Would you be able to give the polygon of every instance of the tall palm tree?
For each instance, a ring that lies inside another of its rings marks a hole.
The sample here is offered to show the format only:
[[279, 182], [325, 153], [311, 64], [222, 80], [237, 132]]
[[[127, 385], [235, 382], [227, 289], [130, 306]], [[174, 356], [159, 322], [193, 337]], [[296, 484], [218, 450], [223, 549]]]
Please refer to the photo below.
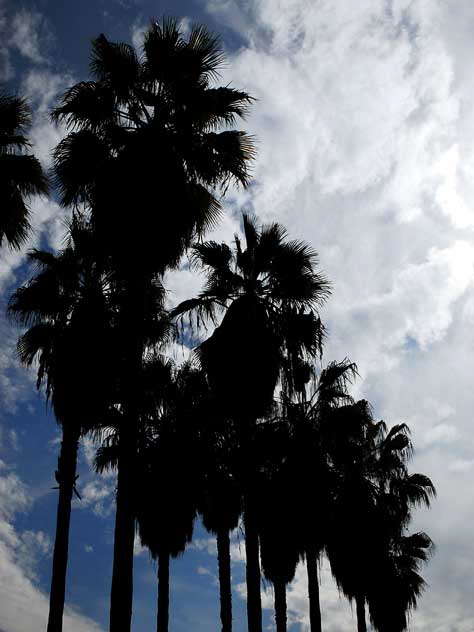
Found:
[[78, 218], [71, 224], [69, 244], [59, 254], [35, 250], [29, 253], [29, 259], [37, 268], [37, 274], [27, 283], [15, 291], [11, 298], [8, 310], [11, 318], [29, 329], [20, 337], [17, 348], [20, 360], [28, 367], [38, 360], [38, 389], [43, 384], [62, 432], [61, 446], [55, 475], [59, 491], [56, 531], [52, 571], [48, 632], [62, 631], [72, 494], [75, 490], [78, 441], [81, 435], [104, 415], [113, 386], [114, 344], [106, 277], [91, 259], [91, 234]]
[[[206, 394], [205, 383], [201, 373], [188, 364], [177, 368], [172, 361], [159, 354], [150, 353], [142, 365], [140, 424], [134, 494], [134, 512], [142, 545], [148, 548], [153, 559], [158, 560], [158, 593], [157, 628], [159, 632], [167, 632], [169, 617], [169, 575], [170, 557], [176, 557], [183, 553], [192, 536], [198, 496], [202, 481], [202, 469], [199, 433], [201, 425], [196, 418], [202, 409], [202, 400]], [[117, 469], [119, 458], [119, 426], [125, 422], [123, 415], [118, 417], [96, 453], [95, 470], [100, 473]]]
[[425, 582], [419, 573], [421, 565], [426, 562], [433, 551], [434, 544], [426, 533], [420, 532], [405, 536], [401, 536], [389, 542], [389, 546], [385, 551], [381, 551], [377, 560], [377, 581], [373, 581], [368, 592], [368, 602], [371, 622], [375, 630], [382, 632], [405, 632], [408, 628], [410, 611], [416, 608], [417, 600], [425, 586]]
[[[242, 492], [238, 482], [235, 465], [236, 447], [235, 433], [230, 420], [217, 419], [208, 406], [208, 413], [204, 415], [205, 422], [201, 430], [201, 451], [204, 468], [203, 485], [199, 499], [198, 508], [204, 527], [216, 536], [220, 598], [221, 632], [232, 632], [232, 600], [231, 575], [230, 534], [238, 525], [242, 510]], [[212, 408], [212, 398], [209, 403]]]
[[202, 481], [199, 433], [200, 424], [196, 423], [205, 391], [201, 373], [187, 364], [176, 370], [168, 361], [170, 369], [168, 383], [154, 399], [158, 406], [151, 414], [150, 438], [140, 456], [140, 475], [138, 480], [136, 506], [138, 529], [142, 544], [148, 547], [154, 559], [158, 559], [158, 599], [157, 632], [167, 632], [169, 617], [169, 560], [183, 553], [187, 545], [191, 540], [199, 493]]
[[0, 205], [1, 209], [0, 222], [0, 247], [4, 239], [11, 249], [19, 249], [27, 239], [30, 229], [29, 217], [30, 213], [27, 200], [34, 195], [47, 194], [48, 190], [48, 184], [38, 159], [24, 151], [30, 146], [25, 133], [31, 122], [30, 111], [25, 101], [19, 97], [0, 94]]
[[[375, 526], [377, 487], [375, 478], [376, 472], [376, 456], [377, 444], [385, 429], [383, 422], [377, 423], [373, 420], [372, 410], [367, 401], [363, 400], [334, 409], [329, 428], [332, 433], [331, 458], [336, 476], [334, 494], [326, 550], [331, 566], [332, 572], [338, 586], [348, 599], [356, 601], [358, 632], [366, 631], [365, 610], [366, 588], [369, 563], [369, 557], [373, 551], [373, 544], [376, 532]], [[357, 521], [352, 520], [353, 515], [360, 516]]]
[[161, 24], [152, 22], [144, 37], [143, 54], [140, 59], [129, 44], [109, 42], [103, 34], [93, 41], [91, 64], [93, 80], [77, 84], [67, 91], [60, 106], [53, 112], [53, 118], [65, 124], [70, 132], [55, 151], [55, 176], [63, 205], [84, 205], [89, 209], [94, 227], [112, 267], [124, 298], [121, 314], [123, 324], [127, 377], [124, 381], [123, 405], [127, 422], [120, 431], [122, 446], [118, 469], [118, 488], [110, 619], [112, 632], [130, 629], [132, 609], [132, 580], [134, 527], [132, 494], [137, 437], [139, 379], [145, 344], [140, 332], [144, 315], [143, 292], [149, 279], [176, 265], [190, 243], [218, 221], [221, 209], [219, 199], [221, 188], [232, 182], [246, 186], [249, 178], [248, 165], [254, 154], [251, 138], [230, 128], [238, 117], [244, 116], [251, 99], [245, 92], [213, 85], [224, 57], [219, 41], [202, 26], [194, 26], [186, 40], [174, 19], [164, 19]]
[[287, 622], [286, 587], [293, 579], [299, 559], [298, 506], [297, 495], [295, 491], [302, 481], [295, 478], [295, 471], [288, 456], [291, 451], [288, 446], [292, 443], [288, 425], [278, 420], [268, 420], [259, 426], [260, 434], [258, 448], [263, 457], [259, 480], [254, 482], [259, 484], [258, 496], [259, 502], [259, 513], [258, 518], [262, 568], [265, 577], [273, 583], [275, 618], [277, 632], [286, 632]]
[[[355, 600], [359, 632], [365, 632], [367, 628], [365, 611], [370, 589], [378, 575], [377, 569], [381, 559], [387, 559], [389, 549], [399, 543], [404, 530], [408, 525], [413, 507], [422, 504], [429, 505], [435, 490], [429, 478], [419, 474], [408, 475], [407, 463], [413, 451], [408, 428], [404, 423], [396, 425], [387, 432], [384, 422], [374, 423], [371, 407], [363, 400], [336, 410], [332, 422], [335, 435], [332, 457], [338, 477], [327, 550], [333, 574], [339, 587], [350, 600]], [[350, 522], [350, 517], [357, 514], [360, 519]]]
[[242, 249], [241, 241], [236, 237], [233, 251], [228, 245], [206, 242], [194, 246], [193, 263], [206, 271], [207, 283], [198, 297], [184, 302], [172, 312], [178, 318], [187, 313], [192, 322], [210, 321], [216, 324], [219, 311], [225, 316], [210, 338], [199, 345], [197, 353], [214, 392], [218, 394], [221, 411], [233, 417], [238, 427], [240, 450], [240, 473], [244, 495], [244, 514], [246, 555], [247, 605], [249, 632], [261, 632], [260, 570], [256, 498], [252, 492], [258, 459], [254, 446], [256, 420], [266, 414], [272, 405], [274, 391], [279, 377], [290, 390], [294, 385], [289, 376], [294, 365], [300, 367], [305, 357], [312, 358], [320, 351], [323, 333], [317, 310], [330, 292], [326, 278], [315, 271], [316, 253], [307, 245], [296, 240], [288, 242], [284, 228], [276, 223], [259, 227], [254, 219], [244, 213], [243, 222], [246, 250]]
[[331, 416], [333, 409], [352, 402], [348, 388], [357, 373], [357, 367], [346, 359], [341, 362], [331, 362], [320, 372], [307, 397], [300, 400], [284, 396], [280, 403], [280, 417], [288, 425], [289, 438], [286, 443], [285, 462], [291, 481], [291, 500], [293, 508], [293, 522], [297, 524], [296, 539], [301, 558], [305, 560], [308, 580], [309, 614], [311, 632], [321, 632], [322, 628], [319, 592], [318, 563], [327, 542], [329, 519], [335, 482], [335, 474], [332, 467], [331, 454], [332, 441]]

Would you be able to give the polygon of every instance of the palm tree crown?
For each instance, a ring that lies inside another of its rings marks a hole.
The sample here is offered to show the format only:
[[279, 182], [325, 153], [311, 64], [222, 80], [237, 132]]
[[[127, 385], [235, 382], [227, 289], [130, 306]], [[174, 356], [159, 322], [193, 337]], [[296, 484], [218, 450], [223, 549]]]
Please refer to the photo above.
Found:
[[215, 223], [221, 213], [217, 190], [232, 181], [246, 186], [249, 178], [248, 163], [255, 154], [251, 139], [242, 132], [226, 128], [232, 126], [238, 117], [243, 118], [252, 99], [246, 93], [229, 87], [212, 87], [224, 58], [219, 41], [202, 26], [193, 27], [187, 40], [183, 36], [175, 19], [164, 19], [161, 24], [152, 22], [145, 36], [142, 56], [138, 57], [132, 45], [112, 43], [103, 35], [94, 40], [90, 67], [94, 80], [77, 84], [67, 91], [60, 106], [53, 113], [53, 119], [65, 124], [69, 133], [55, 151], [56, 180], [63, 205], [85, 205], [92, 210], [96, 229], [101, 234], [104, 246], [127, 265], [160, 271], [177, 263], [190, 241]]
[[[316, 253], [304, 242], [286, 240], [286, 232], [281, 225], [274, 223], [259, 228], [254, 218], [244, 214], [243, 221], [246, 249], [242, 249], [240, 239], [236, 236], [233, 250], [226, 244], [206, 242], [194, 246], [192, 263], [206, 271], [207, 282], [198, 297], [183, 302], [172, 312], [176, 316], [190, 315], [191, 323], [198, 325], [210, 321], [216, 324], [219, 313], [225, 312], [224, 318], [211, 337], [200, 345], [197, 352], [203, 365], [222, 400], [229, 399], [230, 393], [246, 392], [245, 400], [252, 408], [252, 417], [262, 415], [271, 403], [276, 382], [281, 375], [287, 387], [301, 389], [307, 380], [306, 374], [301, 380], [301, 369], [305, 368], [305, 360], [313, 358], [321, 349], [323, 330], [317, 310], [329, 294], [329, 285], [323, 275], [315, 271]], [[237, 404], [233, 395], [229, 400]]]
[[0, 217], [0, 247], [4, 239], [12, 249], [19, 249], [27, 239], [30, 228], [29, 218], [30, 212], [27, 201], [32, 195], [48, 193], [48, 184], [38, 159], [24, 152], [29, 145], [25, 132], [31, 122], [29, 108], [24, 100], [18, 97], [0, 94], [0, 206], [2, 210]]

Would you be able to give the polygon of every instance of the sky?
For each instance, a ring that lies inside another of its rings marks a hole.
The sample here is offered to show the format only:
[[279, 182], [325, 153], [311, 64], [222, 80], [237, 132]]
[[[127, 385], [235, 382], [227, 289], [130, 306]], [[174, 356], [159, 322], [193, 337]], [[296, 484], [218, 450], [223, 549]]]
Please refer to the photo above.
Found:
[[[251, 210], [263, 221], [282, 221], [292, 237], [308, 240], [319, 253], [320, 267], [332, 282], [333, 294], [320, 314], [329, 331], [323, 362], [348, 358], [357, 363], [360, 375], [352, 393], [373, 403], [375, 417], [391, 425], [405, 421], [410, 426], [416, 452], [410, 469], [430, 475], [439, 493], [431, 511], [418, 511], [413, 528], [427, 531], [436, 544], [436, 555], [423, 573], [429, 585], [409, 626], [415, 632], [472, 632], [474, 628], [473, 520], [474, 441], [472, 432], [474, 349], [474, 4], [468, 0], [179, 0], [165, 2], [146, 0], [0, 1], [0, 81], [28, 98], [33, 108], [32, 148], [47, 169], [51, 150], [63, 133], [48, 122], [48, 113], [64, 90], [77, 81], [86, 79], [90, 39], [100, 33], [138, 46], [149, 18], [175, 14], [187, 30], [192, 22], [204, 23], [221, 35], [228, 59], [220, 81], [246, 91], [257, 98], [244, 128], [256, 137], [258, 153], [249, 190], [229, 190], [223, 220], [213, 238], [229, 240], [240, 227], [240, 211]], [[18, 332], [0, 316], [0, 632], [32, 632], [45, 627], [57, 492], [52, 490], [60, 433], [41, 396], [35, 392], [35, 375], [19, 367], [13, 351]], [[86, 439], [81, 448], [78, 487], [84, 499], [73, 502], [65, 630], [69, 632], [102, 631], [107, 628], [114, 518], [114, 477], [97, 477], [89, 470], [95, 447]], [[192, 547], [172, 564], [170, 629], [177, 632], [218, 629], [218, 592], [214, 541], [198, 523]], [[153, 630], [156, 613], [156, 568], [137, 543], [135, 561], [134, 632]], [[53, 200], [38, 199], [33, 202], [34, 233], [27, 247], [61, 248], [66, 214]], [[324, 632], [356, 630], [355, 612], [339, 594], [323, 560], [321, 597]], [[0, 251], [0, 315], [12, 291], [28, 277], [24, 254]], [[235, 631], [245, 631], [243, 534], [235, 532], [232, 545]], [[304, 566], [300, 566], [288, 592], [290, 631], [309, 632]], [[203, 281], [184, 268], [166, 279], [171, 305], [195, 295]], [[272, 590], [267, 586], [263, 594], [266, 629], [272, 630]]]

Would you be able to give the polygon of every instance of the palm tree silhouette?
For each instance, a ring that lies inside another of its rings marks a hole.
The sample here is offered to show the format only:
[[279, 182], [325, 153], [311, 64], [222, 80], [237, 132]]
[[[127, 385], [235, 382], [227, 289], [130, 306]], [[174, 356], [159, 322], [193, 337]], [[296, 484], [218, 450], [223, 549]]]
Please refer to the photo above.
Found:
[[[206, 392], [201, 373], [188, 364], [176, 369], [168, 360], [169, 376], [167, 382], [160, 380], [161, 391], [154, 397], [155, 409], [150, 412], [149, 438], [141, 452], [136, 503], [139, 534], [142, 544], [148, 547], [154, 559], [158, 560], [158, 601], [157, 632], [167, 632], [169, 617], [169, 557], [176, 557], [183, 553], [192, 536], [199, 492], [202, 484], [199, 434], [200, 424], [196, 422]], [[154, 490], [154, 500], [150, 503], [150, 490]], [[153, 376], [153, 364], [161, 364], [162, 360], [157, 358], [152, 365]]]
[[[392, 453], [389, 457], [393, 466], [382, 481], [378, 494], [378, 537], [374, 544], [375, 552], [372, 556], [374, 573], [368, 583], [367, 598], [371, 620], [376, 630], [395, 632], [403, 632], [407, 629], [410, 612], [416, 608], [418, 598], [425, 586], [425, 582], [419, 574], [421, 566], [433, 552], [434, 546], [430, 538], [423, 532], [406, 535], [411, 518], [413, 506], [430, 506], [431, 499], [437, 494], [433, 484], [427, 476], [418, 473], [409, 474], [406, 467], [406, 459], [411, 451], [411, 442], [407, 442], [408, 453], [397, 468], [396, 460], [399, 456], [395, 445], [403, 437], [398, 430], [401, 426], [394, 426], [382, 443], [380, 460], [385, 460], [382, 472], [387, 473], [387, 452]], [[375, 575], [379, 578], [378, 582], [373, 581]]]
[[[356, 601], [356, 607], [359, 632], [366, 631], [365, 610], [366, 588], [370, 565], [369, 558], [372, 552], [377, 530], [375, 526], [377, 489], [375, 480], [377, 443], [386, 428], [383, 422], [377, 423], [373, 420], [372, 410], [367, 401], [363, 400], [334, 409], [329, 429], [333, 434], [331, 455], [336, 475], [330, 525], [326, 549], [333, 575], [339, 588], [348, 599]], [[350, 517], [358, 516], [356, 522]]]
[[59, 491], [56, 531], [52, 571], [48, 632], [61, 631], [64, 606], [70, 518], [72, 496], [76, 489], [76, 469], [78, 442], [81, 434], [91, 428], [105, 413], [113, 387], [114, 344], [110, 303], [107, 288], [107, 278], [91, 257], [91, 243], [92, 235], [83, 221], [77, 216], [70, 226], [69, 244], [56, 255], [49, 252], [34, 250], [27, 256], [37, 269], [37, 274], [27, 283], [15, 291], [10, 300], [8, 311], [11, 318], [28, 329], [19, 339], [17, 348], [20, 360], [29, 367], [38, 359], [37, 387], [45, 386], [46, 394], [52, 405], [56, 419], [61, 426], [62, 438], [57, 470], [55, 476]]
[[[200, 441], [199, 436], [201, 425], [196, 419], [203, 407], [202, 401], [206, 398], [206, 388], [202, 373], [187, 363], [178, 368], [172, 361], [157, 353], [151, 353], [145, 358], [142, 368], [140, 420], [134, 495], [134, 515], [137, 520], [138, 532], [142, 545], [148, 548], [153, 559], [158, 560], [158, 594], [157, 627], [159, 632], [167, 631], [169, 619], [169, 575], [170, 557], [176, 557], [183, 553], [192, 537], [198, 494], [202, 486]], [[95, 470], [100, 473], [117, 468], [119, 456], [119, 429], [124, 420], [119, 418], [97, 451], [95, 459]]]
[[419, 573], [421, 565], [428, 560], [433, 551], [434, 545], [428, 535], [422, 531], [408, 536], [401, 536], [391, 541], [384, 553], [380, 552], [377, 562], [378, 581], [372, 583], [368, 593], [368, 602], [371, 622], [375, 630], [382, 632], [405, 632], [408, 628], [410, 611], [416, 608], [417, 600], [425, 586], [425, 582]]
[[259, 512], [258, 516], [262, 569], [265, 577], [273, 583], [275, 618], [277, 632], [286, 632], [287, 622], [286, 587], [293, 579], [299, 559], [299, 537], [298, 494], [294, 492], [302, 481], [296, 479], [291, 456], [291, 434], [289, 425], [277, 417], [259, 425], [258, 451], [261, 455], [260, 477], [253, 483], [258, 485], [258, 498]]
[[258, 459], [254, 446], [256, 420], [266, 414], [272, 406], [275, 387], [280, 376], [290, 390], [294, 385], [289, 373], [294, 366], [301, 366], [305, 358], [313, 358], [321, 349], [323, 329], [316, 310], [328, 296], [329, 286], [325, 278], [314, 270], [317, 255], [309, 246], [297, 240], [288, 241], [283, 227], [275, 223], [259, 227], [254, 219], [244, 213], [243, 222], [246, 250], [242, 249], [241, 241], [236, 236], [233, 250], [225, 244], [206, 242], [198, 244], [193, 249], [193, 264], [206, 270], [207, 283], [198, 297], [183, 302], [171, 314], [181, 318], [186, 313], [193, 324], [210, 321], [216, 324], [218, 313], [224, 311], [224, 318], [210, 338], [200, 344], [196, 352], [214, 393], [218, 394], [221, 413], [231, 416], [237, 423], [239, 439], [240, 478], [244, 496], [244, 510], [248, 623], [250, 632], [259, 632], [261, 628], [260, 570], [256, 497], [252, 492]]
[[[340, 589], [351, 600], [355, 600], [359, 632], [367, 631], [365, 608], [374, 581], [379, 582], [380, 576], [377, 570], [382, 560], [394, 559], [388, 551], [400, 545], [403, 531], [409, 524], [412, 507], [424, 504], [429, 506], [431, 497], [435, 494], [434, 486], [428, 477], [418, 474], [408, 475], [407, 462], [413, 452], [408, 427], [404, 424], [395, 425], [388, 432], [384, 423], [373, 421], [371, 406], [364, 399], [354, 404], [336, 409], [332, 421], [333, 430], [339, 436], [334, 442], [333, 459], [338, 478], [327, 550], [333, 574]], [[351, 516], [358, 515], [358, 521], [349, 522]], [[412, 602], [406, 601], [406, 606], [410, 608]]]
[[244, 116], [251, 99], [247, 94], [228, 87], [212, 87], [224, 58], [219, 41], [202, 26], [193, 27], [186, 41], [174, 19], [164, 19], [161, 24], [153, 22], [145, 34], [143, 56], [139, 59], [131, 45], [111, 43], [103, 34], [93, 41], [91, 67], [94, 80], [77, 84], [67, 91], [60, 106], [53, 113], [53, 118], [65, 124], [70, 132], [55, 150], [55, 175], [62, 205], [84, 205], [89, 209], [94, 229], [115, 274], [115, 280], [124, 297], [121, 314], [123, 324], [126, 377], [123, 381], [123, 407], [127, 423], [121, 427], [116, 521], [110, 619], [112, 632], [129, 629], [131, 620], [134, 522], [133, 515], [133, 472], [135, 468], [141, 367], [145, 345], [141, 332], [144, 317], [144, 289], [150, 279], [177, 265], [189, 244], [218, 221], [220, 213], [219, 190], [232, 182], [246, 186], [249, 178], [248, 165], [254, 154], [251, 139], [242, 132], [223, 128], [232, 126], [237, 118]]
[[0, 204], [2, 211], [0, 218], [0, 247], [4, 239], [11, 249], [19, 249], [27, 239], [30, 229], [29, 217], [30, 213], [26, 200], [34, 195], [47, 194], [48, 190], [48, 183], [37, 158], [23, 152], [30, 145], [24, 133], [31, 122], [30, 111], [25, 101], [19, 97], [0, 94]]
[[321, 632], [322, 628], [319, 592], [318, 564], [326, 545], [328, 534], [328, 517], [332, 507], [334, 489], [336, 482], [331, 459], [332, 442], [331, 415], [334, 408], [352, 403], [352, 398], [349, 394], [349, 387], [357, 374], [357, 366], [345, 358], [342, 362], [331, 362], [321, 370], [315, 383], [311, 387], [309, 397], [299, 401], [284, 397], [281, 403], [281, 413], [289, 427], [291, 439], [288, 443], [287, 461], [294, 480], [293, 498], [297, 508], [296, 513], [298, 524], [298, 544], [301, 557], [306, 561], [308, 581], [309, 613], [311, 632]]
[[236, 435], [231, 420], [217, 417], [211, 396], [208, 400], [201, 429], [201, 452], [204, 469], [203, 474], [203, 483], [198, 504], [198, 510], [205, 528], [216, 536], [220, 598], [220, 616], [222, 632], [232, 632], [232, 600], [231, 575], [230, 534], [238, 525], [242, 510], [242, 491], [238, 481], [238, 476], [235, 462], [237, 446]]

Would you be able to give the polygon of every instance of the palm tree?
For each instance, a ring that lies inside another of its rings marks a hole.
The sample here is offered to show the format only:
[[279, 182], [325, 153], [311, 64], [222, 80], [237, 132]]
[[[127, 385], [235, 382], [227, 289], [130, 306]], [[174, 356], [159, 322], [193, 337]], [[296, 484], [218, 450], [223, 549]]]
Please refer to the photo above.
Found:
[[[363, 400], [354, 404], [336, 409], [333, 415], [332, 424], [334, 435], [332, 458], [338, 479], [333, 507], [327, 550], [333, 574], [340, 589], [351, 600], [355, 600], [359, 632], [367, 631], [365, 611], [366, 602], [375, 579], [379, 580], [378, 566], [381, 559], [387, 559], [389, 549], [398, 543], [411, 518], [411, 507], [422, 504], [429, 505], [435, 490], [429, 478], [419, 474], [409, 475], [407, 471], [407, 462], [413, 450], [406, 424], [395, 425], [388, 433], [383, 422], [374, 422], [369, 404]], [[360, 518], [355, 522], [350, 520], [355, 514]]]
[[24, 134], [31, 122], [29, 109], [25, 101], [19, 97], [0, 94], [0, 206], [2, 210], [0, 218], [0, 247], [4, 239], [11, 249], [19, 249], [27, 239], [30, 229], [29, 217], [30, 213], [27, 201], [32, 195], [47, 194], [48, 184], [38, 159], [23, 151], [30, 145]]
[[[333, 409], [328, 429], [332, 436], [330, 450], [331, 458], [335, 474], [334, 494], [326, 550], [337, 585], [347, 598], [356, 602], [356, 607], [359, 632], [366, 631], [365, 608], [367, 577], [370, 573], [370, 557], [374, 549], [373, 545], [377, 531], [376, 527], [377, 471], [376, 467], [377, 445], [385, 431], [385, 425], [374, 421], [371, 407], [367, 401], [363, 400]], [[357, 521], [352, 520], [353, 515], [360, 517]]]
[[224, 312], [224, 318], [210, 338], [199, 345], [197, 353], [214, 393], [218, 394], [218, 404], [222, 413], [231, 416], [237, 423], [240, 448], [240, 474], [244, 497], [244, 517], [247, 564], [246, 568], [248, 625], [250, 632], [261, 632], [260, 570], [256, 498], [252, 492], [258, 459], [254, 446], [256, 420], [265, 415], [272, 406], [274, 389], [280, 376], [288, 389], [294, 388], [291, 369], [302, 365], [305, 358], [313, 358], [321, 349], [323, 330], [316, 308], [325, 301], [330, 289], [325, 278], [314, 270], [317, 254], [303, 242], [286, 240], [286, 231], [276, 223], [259, 228], [253, 218], [244, 214], [243, 221], [246, 249], [242, 249], [240, 240], [236, 237], [234, 250], [225, 244], [206, 242], [195, 245], [193, 253], [193, 264], [206, 270], [207, 282], [199, 297], [183, 302], [172, 313], [179, 318], [186, 314], [196, 323], [210, 321], [216, 324], [218, 312]]
[[[191, 540], [199, 493], [202, 487], [202, 473], [200, 432], [202, 425], [199, 419], [207, 393], [202, 373], [187, 363], [177, 369], [172, 361], [157, 353], [149, 353], [142, 366], [140, 421], [134, 494], [134, 512], [142, 545], [148, 548], [153, 559], [158, 561], [158, 594], [157, 627], [159, 632], [167, 632], [169, 617], [169, 574], [170, 558], [181, 555]], [[125, 421], [122, 414], [117, 416], [102, 444], [97, 451], [95, 461], [95, 470], [100, 473], [117, 468], [119, 459], [119, 428]]]
[[357, 366], [346, 359], [341, 362], [330, 362], [319, 374], [316, 381], [309, 391], [310, 396], [297, 400], [283, 396], [280, 406], [280, 415], [288, 427], [289, 439], [286, 443], [285, 461], [292, 483], [291, 499], [294, 507], [293, 521], [297, 524], [296, 538], [301, 559], [305, 559], [308, 579], [308, 587], [310, 627], [312, 632], [321, 632], [322, 628], [318, 573], [318, 563], [326, 545], [328, 533], [328, 518], [331, 509], [335, 479], [331, 458], [332, 439], [331, 415], [334, 408], [352, 403], [348, 388], [357, 374]]
[[[424, 533], [416, 533], [410, 536], [405, 535], [411, 520], [413, 508], [419, 506], [429, 507], [436, 491], [430, 479], [426, 476], [418, 473], [408, 474], [405, 462], [397, 464], [397, 450], [394, 446], [402, 437], [395, 426], [384, 439], [380, 447], [379, 462], [383, 462], [381, 471], [384, 475], [379, 486], [377, 511], [378, 527], [377, 538], [374, 542], [373, 573], [368, 579], [367, 598], [371, 619], [376, 630], [391, 632], [403, 632], [407, 629], [410, 611], [416, 607], [418, 598], [424, 588], [425, 582], [419, 574], [421, 563], [426, 562], [434, 549], [433, 541]], [[391, 467], [387, 469], [387, 461], [391, 462]], [[407, 447], [411, 452], [411, 444], [407, 443]], [[376, 575], [378, 580], [374, 581]]]
[[[136, 508], [139, 534], [142, 544], [148, 547], [153, 558], [158, 560], [158, 601], [157, 632], [167, 632], [169, 616], [169, 557], [176, 557], [183, 553], [192, 536], [198, 496], [201, 485], [201, 472], [199, 430], [200, 424], [195, 421], [202, 407], [202, 397], [205, 393], [202, 374], [186, 364], [177, 370], [168, 362], [170, 369], [168, 383], [154, 399], [158, 406], [151, 414], [150, 437], [140, 455], [140, 472], [137, 488]], [[164, 380], [160, 380], [163, 388]]]
[[242, 510], [242, 492], [238, 483], [235, 464], [236, 450], [236, 436], [230, 420], [217, 419], [212, 412], [212, 398], [203, 417], [204, 422], [201, 429], [201, 451], [204, 468], [203, 484], [197, 508], [205, 528], [216, 536], [220, 598], [220, 615], [222, 632], [232, 632], [232, 601], [231, 576], [230, 534], [238, 525]]
[[287, 624], [286, 586], [293, 580], [299, 559], [299, 529], [298, 502], [296, 488], [303, 482], [296, 478], [292, 460], [289, 456], [291, 452], [291, 438], [289, 425], [277, 418], [260, 425], [258, 451], [263, 456], [260, 476], [253, 483], [258, 485], [259, 512], [258, 516], [262, 569], [265, 577], [273, 583], [275, 618], [277, 632], [286, 632]]
[[145, 345], [141, 332], [144, 316], [143, 294], [149, 279], [178, 264], [188, 245], [217, 221], [220, 214], [219, 190], [232, 182], [246, 186], [249, 178], [248, 165], [254, 154], [251, 139], [242, 132], [223, 128], [232, 126], [237, 118], [244, 116], [251, 99], [246, 93], [231, 88], [213, 86], [224, 57], [219, 41], [202, 26], [193, 27], [186, 41], [175, 20], [165, 18], [161, 24], [152, 22], [144, 38], [143, 55], [140, 59], [129, 44], [109, 42], [103, 34], [93, 41], [91, 67], [94, 80], [77, 84], [67, 91], [60, 106], [53, 113], [53, 118], [64, 123], [70, 132], [55, 151], [55, 175], [62, 205], [84, 205], [90, 211], [94, 229], [116, 275], [116, 281], [124, 298], [121, 313], [127, 376], [124, 380], [123, 405], [127, 422], [120, 431], [122, 447], [119, 461], [116, 522], [110, 620], [112, 632], [129, 629], [131, 620], [134, 521], [132, 496], [137, 438], [139, 378]]
[[425, 586], [425, 582], [419, 573], [422, 563], [426, 562], [433, 551], [434, 545], [428, 535], [422, 531], [408, 536], [401, 536], [391, 541], [388, 549], [382, 552], [377, 561], [377, 581], [373, 581], [368, 593], [368, 602], [371, 621], [375, 629], [380, 632], [405, 632], [408, 628], [410, 610], [416, 608], [417, 600]]
[[59, 254], [35, 250], [29, 253], [29, 259], [37, 268], [37, 274], [27, 283], [15, 291], [11, 298], [8, 310], [11, 318], [29, 329], [20, 337], [17, 348], [20, 360], [28, 367], [38, 360], [37, 388], [45, 385], [47, 398], [51, 400], [55, 416], [62, 429], [62, 441], [55, 475], [59, 491], [56, 532], [52, 571], [48, 632], [61, 632], [64, 606], [70, 518], [72, 495], [76, 491], [76, 469], [78, 442], [81, 435], [100, 419], [106, 409], [113, 385], [114, 345], [110, 319], [111, 315], [107, 292], [107, 279], [91, 259], [91, 234], [80, 219], [76, 218], [71, 225], [69, 244]]

